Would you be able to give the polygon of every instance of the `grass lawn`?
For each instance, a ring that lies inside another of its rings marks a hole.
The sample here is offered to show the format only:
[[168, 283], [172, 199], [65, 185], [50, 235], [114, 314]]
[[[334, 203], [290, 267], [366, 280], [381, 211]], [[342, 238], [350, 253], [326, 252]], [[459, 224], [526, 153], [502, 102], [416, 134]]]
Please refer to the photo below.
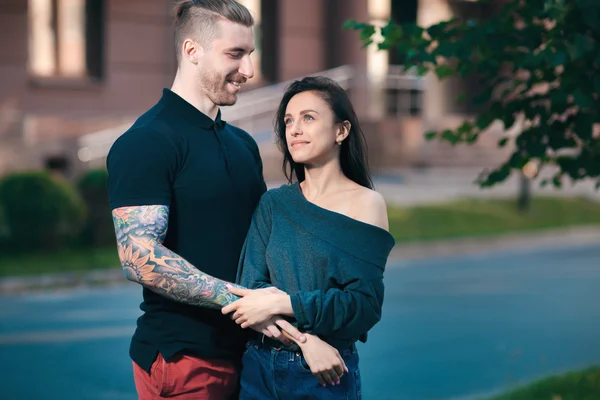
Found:
[[472, 199], [437, 205], [427, 205], [408, 208], [393, 208], [389, 209], [390, 230], [398, 243], [468, 237], [479, 237], [510, 233], [531, 231], [552, 228], [589, 225], [600, 225], [600, 203], [578, 198], [539, 197], [532, 200], [531, 209], [526, 213], [517, 212], [515, 200], [488, 200]]
[[539, 381], [524, 387], [494, 398], [489, 400], [595, 400], [600, 399], [600, 367], [594, 367], [581, 371], [575, 371], [563, 375], [550, 377]]
[[[393, 207], [389, 208], [390, 230], [398, 243], [468, 237], [479, 237], [510, 233], [572, 226], [595, 225], [600, 226], [600, 204], [584, 199], [542, 197], [533, 199], [530, 212], [523, 214], [519, 213], [516, 209], [514, 200], [465, 200], [439, 205], [430, 205], [407, 208]], [[34, 254], [14, 256], [0, 254], [0, 276], [31, 275], [56, 272], [78, 271], [119, 266], [116, 248], [109, 248], [99, 249], [82, 249], [63, 251], [51, 254]]]
[[119, 263], [116, 247], [106, 247], [108, 248], [86, 249], [76, 249], [60, 251], [48, 254], [41, 253], [22, 255], [0, 255], [0, 276], [12, 276], [35, 275], [47, 273], [70, 272], [83, 272], [94, 269], [118, 267]]

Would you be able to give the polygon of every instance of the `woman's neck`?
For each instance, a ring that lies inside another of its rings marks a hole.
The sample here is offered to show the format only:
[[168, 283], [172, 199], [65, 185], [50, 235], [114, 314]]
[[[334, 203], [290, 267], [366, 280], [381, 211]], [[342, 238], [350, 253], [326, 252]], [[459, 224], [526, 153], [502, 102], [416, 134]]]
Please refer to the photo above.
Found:
[[314, 167], [305, 166], [305, 178], [303, 182], [301, 182], [300, 186], [305, 197], [309, 200], [313, 201], [338, 191], [347, 184], [349, 180], [343, 173], [339, 164], [336, 160], [322, 166]]

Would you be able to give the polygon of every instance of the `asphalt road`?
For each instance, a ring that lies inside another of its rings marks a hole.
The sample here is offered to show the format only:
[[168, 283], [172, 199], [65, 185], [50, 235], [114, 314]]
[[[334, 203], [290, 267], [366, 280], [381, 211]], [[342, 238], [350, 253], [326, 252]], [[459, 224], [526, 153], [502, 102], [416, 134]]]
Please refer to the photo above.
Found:
[[[386, 296], [383, 319], [371, 332], [368, 343], [359, 345], [364, 399], [426, 400], [449, 399], [475, 399], [548, 374], [600, 363], [600, 245], [583, 245], [539, 250], [498, 252], [482, 255], [390, 263], [386, 276]], [[0, 398], [7, 400], [61, 399], [66, 400], [136, 399], [127, 347], [139, 313], [140, 289], [131, 283], [116, 287], [69, 291], [57, 293], [1, 297], [0, 354]]]

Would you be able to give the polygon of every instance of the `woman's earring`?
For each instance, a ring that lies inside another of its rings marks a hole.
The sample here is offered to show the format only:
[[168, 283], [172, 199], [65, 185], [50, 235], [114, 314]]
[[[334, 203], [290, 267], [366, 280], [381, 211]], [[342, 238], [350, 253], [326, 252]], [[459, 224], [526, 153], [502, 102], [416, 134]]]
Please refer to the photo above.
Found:
[[341, 146], [342, 145], [342, 141], [337, 141], [337, 144]]

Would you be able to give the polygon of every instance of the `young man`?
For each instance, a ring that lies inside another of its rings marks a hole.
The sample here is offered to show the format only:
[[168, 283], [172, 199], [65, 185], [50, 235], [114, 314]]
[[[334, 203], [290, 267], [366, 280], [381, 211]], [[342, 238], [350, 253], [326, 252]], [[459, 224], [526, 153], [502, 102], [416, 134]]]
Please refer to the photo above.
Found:
[[[234, 395], [238, 387], [239, 365], [245, 342], [244, 332], [219, 310], [237, 299], [227, 288], [227, 282], [235, 281], [238, 260], [254, 209], [266, 188], [262, 175], [262, 164], [257, 145], [247, 133], [221, 120], [219, 106], [233, 105], [242, 84], [254, 75], [250, 55], [254, 49], [253, 18], [247, 9], [233, 0], [185, 0], [176, 5], [174, 17], [178, 70], [171, 89], [164, 89], [161, 100], [145, 113], [112, 146], [107, 159], [109, 175], [109, 199], [114, 221], [120, 259], [127, 278], [143, 286], [142, 312], [130, 348], [136, 387], [140, 399], [174, 398], [179, 399], [227, 399]], [[271, 319], [264, 324], [253, 328], [269, 336], [281, 337], [280, 327], [297, 338], [302, 335], [282, 319]]]

